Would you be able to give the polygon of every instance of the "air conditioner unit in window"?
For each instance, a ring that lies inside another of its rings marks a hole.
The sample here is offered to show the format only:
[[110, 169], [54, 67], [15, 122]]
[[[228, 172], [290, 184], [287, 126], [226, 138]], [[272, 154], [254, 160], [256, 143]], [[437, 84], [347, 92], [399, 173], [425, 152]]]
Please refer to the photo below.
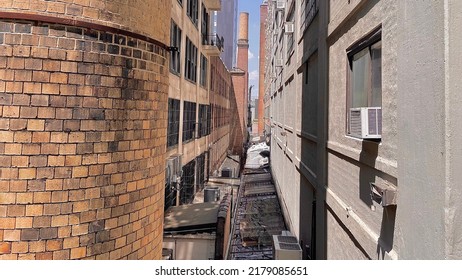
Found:
[[284, 28], [286, 34], [290, 34], [294, 32], [294, 23], [292, 22], [286, 22]]
[[275, 66], [278, 67], [283, 67], [284, 63], [283, 59], [276, 59], [275, 62]]
[[276, 5], [276, 9], [280, 10], [285, 9], [286, 2], [284, 1], [286, 0], [277, 0]]
[[172, 183], [178, 183], [180, 179], [182, 170], [181, 167], [181, 155], [177, 154], [179, 155], [174, 155], [168, 158], [167, 161], [167, 165], [166, 169], [167, 177], [166, 175], [168, 182], [165, 182], [169, 184]]
[[366, 139], [381, 139], [382, 127], [382, 111], [381, 107], [361, 107], [357, 108], [350, 108], [349, 117], [349, 135], [355, 137]]
[[276, 260], [302, 260], [302, 251], [296, 237], [288, 235], [273, 235], [273, 258]]

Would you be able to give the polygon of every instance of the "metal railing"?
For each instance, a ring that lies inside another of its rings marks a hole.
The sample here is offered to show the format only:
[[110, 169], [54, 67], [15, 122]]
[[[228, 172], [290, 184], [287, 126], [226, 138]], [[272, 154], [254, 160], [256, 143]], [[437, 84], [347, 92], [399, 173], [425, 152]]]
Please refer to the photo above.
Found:
[[203, 45], [216, 46], [219, 50], [221, 52], [223, 51], [224, 43], [224, 38], [219, 36], [218, 34], [213, 34], [211, 35], [203, 35], [202, 38], [202, 43]]

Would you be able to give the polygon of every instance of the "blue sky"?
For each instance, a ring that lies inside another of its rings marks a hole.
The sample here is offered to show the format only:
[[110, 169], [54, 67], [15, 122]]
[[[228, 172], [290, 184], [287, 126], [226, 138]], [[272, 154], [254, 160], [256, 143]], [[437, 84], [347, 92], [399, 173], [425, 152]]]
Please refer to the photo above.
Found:
[[261, 0], [239, 0], [238, 6], [239, 12], [248, 12], [249, 14], [249, 74], [249, 86], [254, 85], [252, 92], [252, 96], [257, 97], [258, 95], [258, 77], [259, 65], [258, 61], [259, 51], [259, 43], [260, 21], [260, 6], [263, 1]]

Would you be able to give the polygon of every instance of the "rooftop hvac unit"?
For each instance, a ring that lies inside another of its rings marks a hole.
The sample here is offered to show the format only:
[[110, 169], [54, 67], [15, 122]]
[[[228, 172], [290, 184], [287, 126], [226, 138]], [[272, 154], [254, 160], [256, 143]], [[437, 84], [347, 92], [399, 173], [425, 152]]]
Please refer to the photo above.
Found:
[[221, 172], [221, 177], [226, 178], [231, 178], [233, 177], [232, 170], [229, 168], [223, 168]]
[[275, 62], [275, 66], [278, 67], [283, 67], [284, 63], [283, 59], [276, 59]]
[[220, 200], [220, 189], [217, 188], [219, 187], [206, 187], [204, 190], [204, 202], [215, 202]]
[[175, 155], [167, 159], [167, 165], [166, 170], [168, 183], [175, 183], [179, 182], [179, 178], [181, 177], [181, 155]]
[[296, 237], [287, 235], [273, 235], [273, 258], [276, 260], [302, 260], [302, 250], [298, 242]]
[[286, 4], [285, 0], [277, 0], [276, 5], [276, 9], [280, 10], [285, 9]]
[[358, 108], [350, 108], [349, 125], [349, 134], [354, 137], [365, 139], [381, 139], [382, 127], [382, 111], [381, 107], [362, 107]]
[[286, 22], [284, 28], [286, 34], [290, 34], [294, 33], [294, 23], [292, 22]]

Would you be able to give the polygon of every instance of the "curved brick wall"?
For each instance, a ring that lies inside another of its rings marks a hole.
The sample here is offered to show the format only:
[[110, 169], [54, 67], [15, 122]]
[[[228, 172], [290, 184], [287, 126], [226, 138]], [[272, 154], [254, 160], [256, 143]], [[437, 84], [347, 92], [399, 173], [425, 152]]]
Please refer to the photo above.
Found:
[[17, 12], [25, 14], [33, 14], [50, 16], [69, 19], [77, 19], [131, 31], [156, 39], [164, 43], [168, 41], [170, 28], [157, 28], [160, 26], [169, 26], [170, 14], [171, 0], [132, 0], [126, 1], [104, 0], [0, 0], [0, 11], [13, 12]]
[[[0, 19], [0, 259], [161, 259], [162, 243], [164, 167], [167, 116], [168, 66], [166, 50], [151, 41], [94, 29], [82, 29], [75, 26]], [[82, 3], [81, 15], [85, 18], [98, 14], [98, 20], [109, 20], [110, 11], [119, 11], [120, 16], [127, 12], [127, 7], [107, 4], [115, 1], [8, 1], [13, 8], [20, 5], [52, 14], [50, 7], [64, 6], [65, 13], [72, 14], [76, 5], [64, 2]], [[112, 19], [128, 24], [136, 24], [132, 31], [157, 30], [114, 14]], [[149, 23], [154, 16], [166, 26], [170, 24], [170, 16], [152, 8], [153, 12], [145, 21]], [[153, 1], [137, 1], [139, 8], [151, 6]], [[85, 6], [92, 2], [98, 12], [89, 13]], [[164, 36], [153, 34], [152, 39], [166, 43]], [[9, 6], [0, 8], [1, 13], [7, 11]]]

